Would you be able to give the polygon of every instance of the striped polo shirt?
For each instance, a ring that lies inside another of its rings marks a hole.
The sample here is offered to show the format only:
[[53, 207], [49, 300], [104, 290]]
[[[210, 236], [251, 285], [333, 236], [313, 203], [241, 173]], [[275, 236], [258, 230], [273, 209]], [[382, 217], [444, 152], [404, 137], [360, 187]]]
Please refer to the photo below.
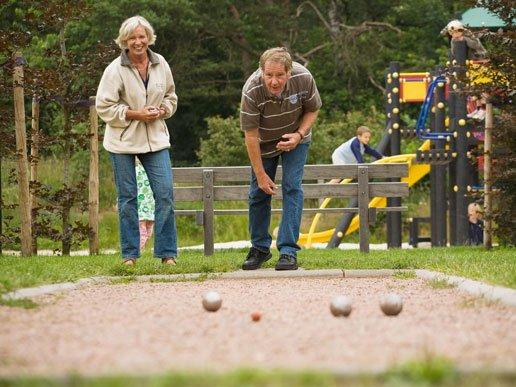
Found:
[[[270, 93], [262, 79], [262, 72], [260, 68], [250, 76], [244, 85], [242, 94], [240, 118], [241, 129], [244, 131], [259, 128], [261, 155], [266, 158], [273, 157], [281, 153], [276, 147], [282, 136], [287, 133], [293, 133], [299, 128], [304, 112], [314, 112], [320, 109], [322, 104], [319, 93], [312, 75], [306, 68], [297, 62], [293, 62], [291, 76], [285, 84], [285, 89], [279, 97]], [[311, 130], [301, 142], [305, 143], [311, 141]]]

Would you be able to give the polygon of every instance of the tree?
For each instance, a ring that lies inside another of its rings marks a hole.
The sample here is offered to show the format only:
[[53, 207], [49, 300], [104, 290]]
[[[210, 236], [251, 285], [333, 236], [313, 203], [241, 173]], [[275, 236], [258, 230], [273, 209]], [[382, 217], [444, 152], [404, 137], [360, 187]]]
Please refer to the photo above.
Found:
[[[10, 23], [3, 26], [11, 38], [2, 45], [3, 57], [16, 50], [24, 51], [28, 65], [26, 69], [26, 94], [36, 96], [47, 104], [57, 106], [58, 110], [50, 110], [55, 124], [49, 134], [38, 142], [44, 147], [58, 153], [63, 161], [62, 188], [48, 187], [37, 181], [31, 182], [31, 188], [42, 200], [40, 219], [33, 224], [38, 234], [62, 241], [62, 254], [69, 254], [74, 237], [79, 240], [87, 238], [89, 231], [87, 226], [79, 221], [72, 224], [70, 217], [72, 207], [76, 205], [83, 210], [86, 206], [86, 188], [85, 179], [78, 176], [73, 180], [70, 165], [72, 153], [88, 146], [88, 133], [75, 124], [82, 120], [79, 106], [87, 101], [89, 96], [95, 94], [96, 81], [90, 74], [98, 74], [106, 64], [106, 57], [112, 55], [112, 49], [101, 44], [86, 45], [84, 41], [71, 39], [69, 31], [73, 30], [76, 37], [88, 23], [80, 24], [89, 16], [90, 8], [87, 1], [66, 2], [52, 1], [11, 1], [1, 10], [10, 14]], [[62, 223], [60, 233], [48, 220], [58, 210]]]
[[495, 118], [493, 132], [493, 174], [491, 184], [498, 189], [492, 219], [497, 225], [495, 233], [501, 244], [516, 246], [516, 230], [514, 216], [516, 211], [516, 110], [514, 103], [516, 76], [515, 68], [516, 48], [515, 38], [516, 34], [512, 25], [516, 15], [513, 2], [506, 0], [480, 0], [479, 4], [496, 14], [505, 22], [507, 27], [496, 32], [484, 31], [480, 34], [488, 50], [489, 62], [485, 70], [491, 79], [490, 83], [477, 83], [470, 89], [471, 93], [478, 95], [488, 95], [488, 100], [498, 109]]

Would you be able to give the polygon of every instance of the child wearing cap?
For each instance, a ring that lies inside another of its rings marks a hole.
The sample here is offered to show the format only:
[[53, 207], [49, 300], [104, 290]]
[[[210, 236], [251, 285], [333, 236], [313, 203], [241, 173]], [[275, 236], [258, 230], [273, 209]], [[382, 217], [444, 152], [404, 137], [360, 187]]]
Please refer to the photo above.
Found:
[[465, 41], [467, 45], [468, 49], [468, 59], [483, 59], [487, 56], [487, 52], [478, 38], [474, 36], [472, 32], [464, 27], [464, 25], [458, 20], [451, 20], [447, 25], [441, 32], [444, 35], [448, 35], [451, 41]]

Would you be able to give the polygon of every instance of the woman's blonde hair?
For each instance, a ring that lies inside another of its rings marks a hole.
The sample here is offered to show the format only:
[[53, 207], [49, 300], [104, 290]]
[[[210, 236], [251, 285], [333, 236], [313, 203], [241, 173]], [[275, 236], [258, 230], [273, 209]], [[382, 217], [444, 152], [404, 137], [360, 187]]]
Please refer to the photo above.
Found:
[[138, 26], [142, 26], [147, 34], [148, 40], [148, 44], [151, 45], [155, 44], [156, 36], [154, 30], [150, 23], [142, 16], [136, 15], [125, 20], [122, 24], [119, 30], [119, 34], [115, 41], [120, 48], [123, 49], [127, 48], [127, 41], [129, 37], [134, 31]]
[[287, 72], [290, 72], [292, 69], [292, 60], [290, 55], [287, 49], [283, 47], [276, 47], [267, 50], [261, 55], [259, 63], [261, 69], [263, 70], [266, 62], [271, 61], [276, 63], [280, 63], [284, 65]]

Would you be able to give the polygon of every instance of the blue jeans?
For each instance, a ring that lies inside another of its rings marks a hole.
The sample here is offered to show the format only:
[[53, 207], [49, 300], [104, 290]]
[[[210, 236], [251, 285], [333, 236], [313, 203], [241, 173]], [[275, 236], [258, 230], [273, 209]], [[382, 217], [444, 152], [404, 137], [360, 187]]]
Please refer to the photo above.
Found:
[[140, 244], [139, 223], [137, 207], [137, 187], [135, 167], [135, 157], [139, 158], [147, 174], [155, 201], [154, 254], [156, 258], [177, 257], [177, 233], [174, 213], [173, 192], [173, 178], [169, 152], [168, 148], [160, 151], [140, 154], [120, 154], [110, 153], [118, 196], [118, 207], [121, 249], [123, 259], [139, 258], [140, 254]]
[[[263, 165], [266, 173], [274, 181], [280, 156], [283, 173], [281, 186], [283, 198], [283, 211], [276, 244], [280, 254], [285, 254], [295, 256], [300, 248], [297, 243], [302, 215], [303, 202], [302, 179], [308, 151], [309, 144], [298, 144], [295, 149], [289, 152], [285, 152], [273, 158], [262, 158]], [[258, 186], [256, 177], [253, 170], [251, 178], [249, 197], [249, 228], [252, 246], [262, 251], [269, 251], [272, 240], [269, 230], [271, 215], [271, 196], [262, 191]]]

